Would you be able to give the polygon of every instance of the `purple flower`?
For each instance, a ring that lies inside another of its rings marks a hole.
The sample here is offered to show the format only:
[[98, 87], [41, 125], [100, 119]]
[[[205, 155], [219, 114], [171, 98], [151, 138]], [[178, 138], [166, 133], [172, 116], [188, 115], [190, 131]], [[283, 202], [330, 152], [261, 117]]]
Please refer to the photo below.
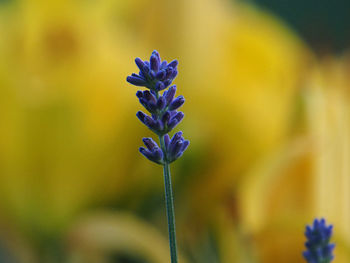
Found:
[[[142, 106], [151, 114], [148, 115], [139, 110], [136, 115], [142, 123], [159, 136], [161, 143], [161, 147], [158, 147], [156, 143], [150, 138], [144, 138], [144, 142], [147, 148], [141, 147], [140, 152], [148, 159], [159, 164], [170, 163], [174, 161], [180, 157], [189, 145], [189, 141], [185, 140], [182, 136], [182, 132], [176, 133], [170, 141], [168, 133], [174, 129], [181, 121], [184, 117], [184, 113], [177, 110], [184, 104], [185, 100], [181, 95], [175, 98], [176, 90], [176, 85], [169, 86], [177, 75], [177, 68], [178, 62], [175, 60], [169, 63], [165, 61], [162, 62], [157, 51], [153, 51], [149, 61], [143, 61], [138, 58], [135, 61], [140, 71], [138, 75], [134, 73], [126, 78], [128, 82], [136, 86], [143, 86], [149, 89], [144, 91], [138, 90], [136, 95]], [[162, 94], [159, 93], [164, 90]]]
[[333, 226], [331, 225], [326, 226], [326, 222], [323, 218], [319, 220], [317, 219], [314, 220], [313, 225], [306, 227], [305, 235], [307, 239], [305, 243], [307, 250], [302, 253], [307, 262], [312, 263], [330, 263], [334, 257], [332, 253], [335, 245], [330, 243], [330, 241], [332, 234]]

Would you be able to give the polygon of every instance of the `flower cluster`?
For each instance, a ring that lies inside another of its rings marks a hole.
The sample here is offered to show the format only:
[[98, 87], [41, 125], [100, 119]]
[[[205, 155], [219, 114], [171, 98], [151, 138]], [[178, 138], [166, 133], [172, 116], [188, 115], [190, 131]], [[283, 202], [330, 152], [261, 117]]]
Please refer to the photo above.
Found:
[[[168, 134], [165, 135], [164, 138], [167, 162], [170, 163], [174, 161], [180, 157], [189, 145], [189, 141], [184, 139], [182, 136], [182, 132], [176, 132], [171, 140]], [[164, 155], [162, 150], [158, 146], [156, 142], [151, 138], [143, 138], [143, 141], [147, 148], [140, 147], [140, 152], [146, 157], [150, 160], [158, 164], [162, 164], [164, 160]]]
[[[139, 110], [136, 115], [142, 123], [159, 136], [161, 147], [159, 147], [155, 141], [150, 138], [144, 138], [143, 141], [146, 147], [140, 147], [140, 151], [145, 157], [154, 162], [159, 164], [170, 163], [180, 157], [189, 145], [189, 141], [185, 140], [182, 136], [182, 132], [177, 133], [170, 139], [168, 133], [180, 123], [184, 116], [183, 112], [177, 110], [184, 104], [185, 100], [183, 96], [179, 96], [175, 98], [176, 90], [176, 85], [169, 86], [177, 75], [177, 68], [178, 62], [175, 60], [169, 63], [165, 61], [162, 62], [157, 51], [153, 51], [149, 61], [143, 61], [139, 58], [134, 59], [140, 71], [138, 75], [134, 73], [126, 78], [128, 82], [136, 86], [144, 86], [150, 90], [137, 91], [136, 95], [143, 106], [150, 114], [150, 116]], [[161, 94], [160, 91], [169, 88]]]
[[175, 60], [169, 63], [165, 61], [161, 61], [158, 51], [153, 51], [149, 61], [143, 61], [139, 58], [135, 58], [135, 62], [138, 67], [140, 71], [138, 75], [134, 73], [130, 76], [127, 77], [127, 81], [132, 84], [136, 86], [142, 86], [146, 87], [155, 91], [160, 91], [166, 88], [171, 84], [173, 80], [177, 75], [177, 67], [179, 61]]
[[331, 225], [327, 226], [325, 219], [320, 219], [322, 220], [315, 219], [312, 226], [307, 226], [306, 229], [305, 236], [307, 237], [307, 241], [305, 245], [307, 249], [303, 254], [304, 258], [310, 263], [330, 263], [334, 257], [332, 253], [335, 246], [334, 244], [330, 244], [330, 238], [331, 240], [333, 226]]
[[142, 112], [141, 111], [137, 112], [137, 116], [140, 120], [143, 123], [150, 129], [158, 135], [164, 135], [169, 132], [184, 118], [184, 114], [175, 110], [182, 106], [185, 100], [182, 95], [174, 99], [174, 96], [176, 92], [176, 85], [169, 87], [169, 90], [164, 91], [163, 95], [160, 95], [156, 92], [152, 90], [140, 91], [137, 92], [136, 95], [139, 99], [140, 103], [151, 113], [151, 117]]

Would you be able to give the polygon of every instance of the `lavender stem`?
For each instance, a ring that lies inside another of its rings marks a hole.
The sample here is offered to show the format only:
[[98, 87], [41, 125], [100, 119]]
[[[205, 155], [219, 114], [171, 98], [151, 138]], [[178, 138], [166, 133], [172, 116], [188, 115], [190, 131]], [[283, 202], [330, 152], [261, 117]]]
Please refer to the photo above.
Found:
[[[164, 178], [165, 196], [166, 210], [168, 222], [169, 242], [171, 259], [171, 263], [177, 263], [178, 261], [177, 256], [176, 233], [175, 218], [174, 205], [172, 189], [172, 184], [171, 179], [170, 168], [168, 162], [165, 160], [163, 167]], [[160, 144], [163, 151], [164, 152], [166, 152], [165, 148], [164, 137], [165, 136], [159, 136]]]
[[[189, 145], [189, 141], [184, 139], [181, 131], [175, 133], [170, 140], [169, 133], [172, 130], [180, 123], [184, 116], [183, 112], [177, 110], [184, 104], [185, 100], [183, 96], [174, 97], [176, 92], [176, 86], [171, 84], [177, 75], [177, 69], [178, 61], [174, 60], [168, 64], [166, 61], [161, 61], [159, 53], [154, 49], [149, 61], [143, 61], [139, 58], [135, 58], [135, 62], [140, 71], [139, 74], [133, 73], [127, 77], [127, 81], [133, 85], [147, 88], [149, 90], [141, 91], [137, 91], [136, 95], [142, 105], [151, 114], [150, 116], [139, 110], [136, 115], [142, 123], [146, 125], [153, 132], [158, 135], [160, 142], [160, 148], [152, 138], [142, 138], [146, 147], [140, 147], [139, 150], [146, 158], [155, 163], [163, 165], [165, 190], [165, 199], [168, 224], [171, 263], [178, 263], [177, 254], [174, 205], [170, 169], [169, 164], [180, 158]], [[158, 93], [163, 90], [162, 94]]]

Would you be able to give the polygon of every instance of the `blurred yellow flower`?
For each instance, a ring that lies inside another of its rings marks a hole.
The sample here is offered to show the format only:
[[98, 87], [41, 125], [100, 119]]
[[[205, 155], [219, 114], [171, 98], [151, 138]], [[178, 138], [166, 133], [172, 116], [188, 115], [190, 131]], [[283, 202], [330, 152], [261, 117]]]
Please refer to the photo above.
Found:
[[[350, 228], [348, 152], [349, 145], [348, 78], [349, 63], [347, 57], [318, 61], [300, 39], [280, 21], [264, 11], [231, 1], [217, 0], [148, 1], [142, 0], [120, 1], [11, 1], [0, 6], [0, 103], [0, 230], [9, 225], [11, 235], [0, 237], [8, 243], [15, 237], [22, 242], [19, 246], [9, 246], [21, 258], [25, 246], [34, 260], [24, 259], [19, 262], [35, 262], [42, 257], [48, 263], [51, 253], [43, 244], [56, 241], [69, 233], [86, 233], [72, 223], [79, 218], [83, 220], [96, 210], [127, 210], [136, 217], [142, 217], [158, 227], [166, 239], [165, 217], [163, 213], [162, 180], [159, 167], [151, 166], [136, 151], [146, 130], [133, 117], [139, 107], [134, 96], [136, 90], [126, 84], [125, 77], [136, 68], [130, 60], [138, 54], [148, 54], [155, 48], [167, 59], [178, 56], [180, 75], [176, 81], [187, 100], [184, 110], [187, 114], [182, 125], [191, 141], [191, 150], [186, 153], [181, 163], [174, 164], [174, 179], [180, 250], [190, 255], [187, 262], [204, 262], [217, 257], [223, 262], [302, 262], [303, 226], [315, 215], [325, 215], [336, 227], [337, 262], [349, 262]], [[136, 255], [143, 243], [155, 242], [160, 250], [146, 250], [159, 260], [169, 252], [158, 235], [153, 241], [147, 241], [134, 247]], [[89, 221], [88, 229], [126, 222], [102, 219]], [[142, 225], [142, 231], [148, 227], [141, 219], [132, 219]], [[100, 234], [91, 231], [88, 241]], [[99, 255], [90, 262], [102, 260]], [[114, 236], [109, 240], [124, 241]]]

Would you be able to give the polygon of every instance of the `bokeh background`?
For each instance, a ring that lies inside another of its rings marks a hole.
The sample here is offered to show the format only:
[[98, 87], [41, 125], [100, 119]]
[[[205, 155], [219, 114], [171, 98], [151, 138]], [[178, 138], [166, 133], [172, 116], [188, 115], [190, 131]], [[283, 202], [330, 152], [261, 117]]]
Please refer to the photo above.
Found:
[[237, 1], [231, 0], [127, 0], [0, 0], [0, 263], [169, 263], [169, 254], [161, 167], [150, 163], [137, 152], [142, 137], [152, 135], [134, 116], [141, 107], [135, 96], [137, 89], [126, 83], [126, 76], [136, 70], [133, 60], [137, 56], [146, 59], [155, 48], [168, 61], [176, 57], [179, 61], [178, 91], [187, 98], [183, 110], [186, 116], [180, 128], [192, 143], [183, 158], [172, 165], [179, 249], [182, 263], [246, 263], [303, 262], [304, 227], [316, 217], [324, 217], [335, 226], [336, 263], [350, 263], [350, 56], [348, 50], [350, 43], [350, 1], [276, 0]]

